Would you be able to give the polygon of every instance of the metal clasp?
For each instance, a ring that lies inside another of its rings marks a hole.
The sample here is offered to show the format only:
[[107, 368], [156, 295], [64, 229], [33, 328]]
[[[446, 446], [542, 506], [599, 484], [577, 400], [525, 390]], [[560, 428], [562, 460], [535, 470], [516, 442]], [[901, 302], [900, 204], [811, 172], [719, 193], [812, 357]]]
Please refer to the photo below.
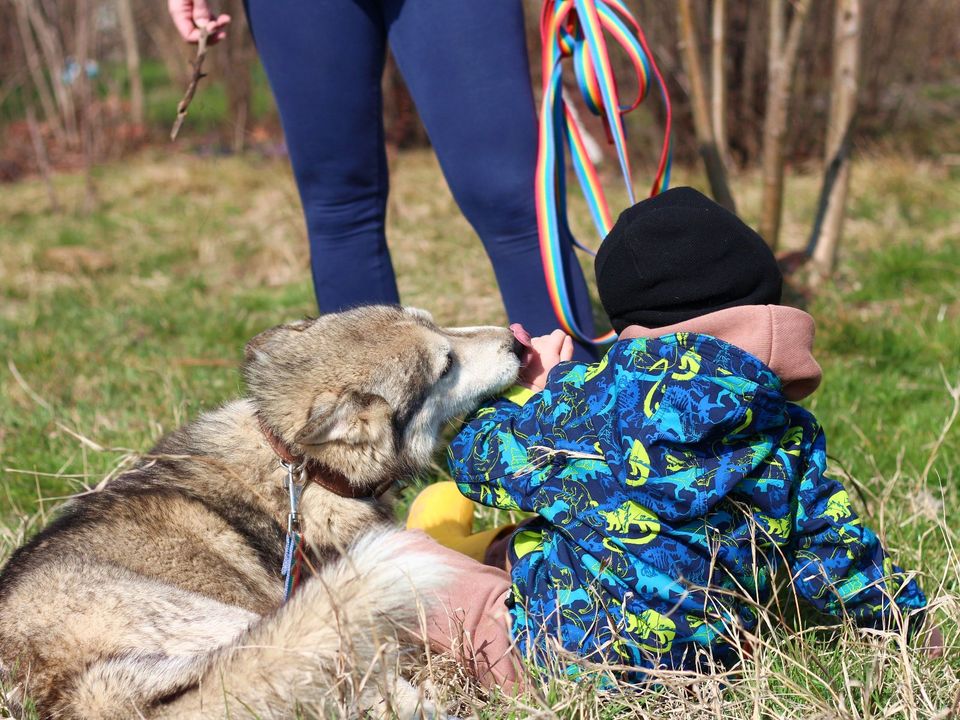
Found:
[[293, 464], [280, 459], [280, 466], [287, 472], [283, 484], [284, 489], [288, 491], [290, 510], [288, 516], [288, 522], [287, 531], [288, 535], [295, 532], [300, 534], [302, 527], [302, 515], [298, 512], [300, 499], [305, 483], [304, 473], [305, 463]]

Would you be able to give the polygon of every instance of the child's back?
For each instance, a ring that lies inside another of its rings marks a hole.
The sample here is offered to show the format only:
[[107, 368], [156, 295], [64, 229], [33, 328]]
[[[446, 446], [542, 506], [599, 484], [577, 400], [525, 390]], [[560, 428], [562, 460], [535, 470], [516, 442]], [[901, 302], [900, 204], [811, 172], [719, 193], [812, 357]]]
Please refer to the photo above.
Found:
[[[820, 371], [811, 354], [812, 319], [802, 311], [778, 306], [781, 280], [772, 256], [757, 236], [733, 216], [691, 190], [681, 188], [625, 212], [597, 258], [599, 293], [621, 338], [598, 364], [560, 363], [539, 392], [515, 393], [484, 406], [469, 420], [450, 448], [450, 465], [462, 493], [484, 504], [538, 514], [514, 536], [509, 554], [513, 584], [512, 633], [521, 649], [537, 655], [549, 636], [577, 655], [643, 668], [661, 663], [688, 668], [705, 652], [724, 662], [736, 659], [730, 636], [757, 627], [757, 606], [770, 600], [772, 571], [785, 565], [799, 594], [821, 610], [871, 624], [891, 622], [891, 597], [904, 612], [925, 606], [924, 594], [888, 560], [875, 535], [859, 521], [842, 486], [825, 476], [825, 438], [812, 414], [792, 402], [815, 390]], [[650, 250], [649, 267], [636, 247]], [[688, 251], [705, 247], [706, 258]]]
[[877, 623], [885, 616], [890, 596], [904, 609], [922, 608], [925, 600], [914, 582], [899, 588], [899, 570], [889, 565], [875, 535], [859, 522], [841, 485], [823, 475], [826, 461], [824, 437], [811, 413], [785, 399], [779, 378], [756, 357], [709, 335], [679, 333], [618, 342], [598, 365], [567, 363], [557, 366], [544, 389], [521, 406], [505, 398], [488, 406], [465, 426], [451, 447], [451, 468], [463, 493], [484, 504], [538, 513], [515, 538], [510, 556], [515, 597], [512, 632], [523, 650], [544, 630], [569, 650], [643, 668], [662, 662], [675, 667], [689, 667], [702, 650], [723, 661], [735, 659], [727, 639], [738, 628], [753, 630], [757, 624], [755, 605], [769, 601], [772, 571], [786, 564], [799, 593], [820, 609]]

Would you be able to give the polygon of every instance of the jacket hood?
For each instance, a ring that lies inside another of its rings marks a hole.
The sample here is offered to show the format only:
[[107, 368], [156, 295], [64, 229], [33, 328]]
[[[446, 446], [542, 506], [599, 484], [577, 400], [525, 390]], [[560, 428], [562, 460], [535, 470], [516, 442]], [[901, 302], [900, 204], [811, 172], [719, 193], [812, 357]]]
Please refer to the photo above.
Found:
[[777, 305], [752, 305], [729, 308], [704, 315], [676, 324], [657, 328], [649, 328], [639, 325], [628, 326], [619, 336], [621, 340], [643, 337], [653, 338], [680, 332], [696, 333], [710, 335], [740, 348], [753, 355], [770, 368], [781, 379], [783, 395], [789, 400], [800, 400], [812, 394], [821, 383], [822, 371], [812, 353], [815, 326], [813, 318], [807, 313], [796, 308]]

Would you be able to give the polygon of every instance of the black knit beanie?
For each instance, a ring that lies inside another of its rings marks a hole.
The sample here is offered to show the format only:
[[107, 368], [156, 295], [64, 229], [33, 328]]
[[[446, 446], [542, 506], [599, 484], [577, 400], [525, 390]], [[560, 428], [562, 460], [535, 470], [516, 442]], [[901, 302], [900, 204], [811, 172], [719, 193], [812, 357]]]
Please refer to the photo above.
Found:
[[732, 213], [692, 188], [677, 187], [640, 202], [623, 212], [601, 246], [595, 259], [595, 271], [600, 299], [615, 331], [620, 332], [631, 323], [654, 328], [673, 324], [729, 307], [745, 305], [780, 304], [782, 277], [774, 255], [760, 236]]

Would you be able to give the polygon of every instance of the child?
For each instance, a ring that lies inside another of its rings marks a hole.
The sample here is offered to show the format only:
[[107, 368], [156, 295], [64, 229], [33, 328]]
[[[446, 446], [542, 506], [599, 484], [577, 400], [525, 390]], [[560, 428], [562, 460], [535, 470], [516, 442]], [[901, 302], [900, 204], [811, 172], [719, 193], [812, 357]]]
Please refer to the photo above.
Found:
[[[599, 296], [619, 338], [599, 364], [568, 363], [572, 347], [562, 332], [531, 340], [517, 327], [517, 338], [531, 347], [520, 385], [474, 412], [450, 446], [450, 467], [460, 492], [485, 506], [536, 513], [505, 544], [512, 586], [508, 600], [510, 632], [520, 653], [542, 662], [551, 641], [585, 659], [631, 667], [627, 678], [638, 681], [648, 667], [693, 668], [706, 656], [726, 665], [738, 660], [734, 635], [757, 628], [759, 607], [771, 600], [771, 575], [781, 566], [789, 573], [798, 594], [822, 612], [852, 617], [858, 624], [896, 627], [899, 616], [912, 620], [927, 605], [922, 591], [887, 556], [874, 533], [859, 521], [841, 484], [826, 476], [825, 435], [811, 412], [793, 403], [810, 395], [820, 383], [820, 369], [811, 352], [815, 324], [804, 311], [779, 305], [782, 279], [773, 255], [760, 237], [732, 214], [691, 188], [677, 188], [642, 202], [623, 213], [599, 250], [595, 264]], [[469, 518], [437, 531], [455, 512], [443, 487], [428, 488], [412, 507], [410, 523], [478, 557], [496, 554], [490, 535], [454, 541], [450, 528], [469, 529]]]

